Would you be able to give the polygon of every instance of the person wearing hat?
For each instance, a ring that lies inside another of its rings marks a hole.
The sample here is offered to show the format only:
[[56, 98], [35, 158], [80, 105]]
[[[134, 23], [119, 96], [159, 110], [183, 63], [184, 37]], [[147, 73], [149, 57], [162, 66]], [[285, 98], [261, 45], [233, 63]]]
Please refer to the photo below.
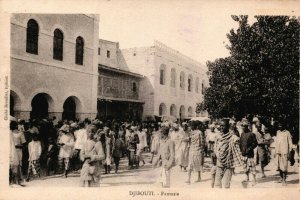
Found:
[[184, 169], [186, 172], [186, 168], [188, 164], [188, 160], [187, 156], [188, 152], [188, 143], [189, 139], [185, 131], [179, 129], [179, 125], [176, 123], [174, 123], [173, 126], [173, 130], [170, 134], [170, 139], [174, 142], [175, 146], [175, 162], [180, 168], [180, 170]]
[[162, 163], [160, 175], [160, 182], [162, 183], [162, 187], [167, 188], [169, 188], [171, 184], [170, 181], [171, 173], [171, 169], [175, 164], [175, 146], [174, 142], [170, 139], [169, 134], [169, 127], [163, 126], [160, 130], [160, 131], [162, 135], [160, 142], [159, 150], [158, 154], [157, 159], [153, 161], [153, 166], [157, 166], [160, 160], [161, 160]]
[[101, 135], [96, 133], [98, 131], [97, 130], [96, 126], [92, 125], [87, 130], [87, 141], [85, 142], [84, 143], [80, 152], [80, 159], [81, 159], [83, 163], [82, 168], [80, 172], [80, 185], [83, 187], [99, 187], [100, 185], [101, 167], [100, 162], [105, 159], [104, 149], [100, 140], [101, 139]]
[[211, 124], [210, 126], [209, 124], [209, 129], [206, 130], [206, 141], [208, 149], [207, 148], [208, 156], [210, 157], [214, 150], [214, 147], [217, 135], [218, 135], [215, 130], [215, 124]]
[[29, 160], [28, 158], [29, 166], [26, 181], [29, 181], [30, 176], [32, 173], [34, 177], [40, 177], [40, 158], [42, 151], [41, 143], [39, 140], [38, 135], [36, 132], [32, 137], [32, 141], [28, 144]]
[[64, 172], [63, 174], [65, 178], [67, 178], [67, 174], [69, 170], [70, 164], [70, 159], [74, 145], [74, 138], [72, 134], [70, 132], [70, 126], [66, 124], [61, 127], [60, 131], [63, 133], [60, 138], [58, 144], [60, 147], [59, 156], [58, 154], [59, 159], [58, 159], [60, 170], [63, 170], [64, 167]]
[[220, 137], [219, 135], [216, 139], [215, 148], [214, 153], [215, 151], [216, 161], [216, 170], [214, 187], [217, 188], [222, 188], [222, 181], [224, 178], [224, 187], [226, 188], [230, 188], [231, 179], [234, 172], [235, 167], [241, 166], [242, 165], [242, 161], [240, 149], [239, 144], [239, 138], [235, 135], [230, 132], [229, 131], [229, 119], [224, 119], [219, 122], [218, 123], [217, 128], [218, 126], [218, 132], [220, 132]]
[[247, 119], [243, 119], [241, 125], [243, 133], [241, 134], [240, 141], [240, 147], [243, 158], [243, 165], [246, 176], [245, 180], [243, 181], [245, 182], [249, 181], [249, 173], [251, 173], [253, 177], [253, 181], [252, 185], [254, 186], [256, 183], [256, 170], [255, 165], [256, 167], [256, 163], [254, 160], [254, 150], [257, 146], [257, 140], [255, 134], [250, 131], [249, 127], [250, 125]]
[[292, 137], [290, 133], [285, 127], [285, 123], [283, 122], [279, 122], [278, 125], [278, 130], [276, 134], [275, 147], [276, 158], [277, 170], [280, 174], [280, 179], [278, 182], [285, 186], [287, 185], [286, 181], [288, 168], [288, 158], [293, 146], [292, 139]]

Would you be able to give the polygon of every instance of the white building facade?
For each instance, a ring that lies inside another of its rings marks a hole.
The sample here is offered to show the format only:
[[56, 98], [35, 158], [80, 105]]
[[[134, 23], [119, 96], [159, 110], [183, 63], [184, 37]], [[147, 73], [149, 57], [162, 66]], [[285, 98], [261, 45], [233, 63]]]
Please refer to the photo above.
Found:
[[[143, 115], [146, 116], [173, 116], [179, 119], [185, 119], [196, 116], [201, 114], [196, 114], [196, 106], [203, 101], [203, 92], [205, 87], [207, 87], [208, 80], [205, 68], [202, 64], [155, 40], [154, 46], [137, 48], [125, 49], [122, 50], [122, 56], [127, 67], [133, 72], [141, 74], [146, 77], [140, 82], [140, 92], [141, 100], [145, 101]], [[207, 113], [200, 113], [203, 115], [207, 115]]]

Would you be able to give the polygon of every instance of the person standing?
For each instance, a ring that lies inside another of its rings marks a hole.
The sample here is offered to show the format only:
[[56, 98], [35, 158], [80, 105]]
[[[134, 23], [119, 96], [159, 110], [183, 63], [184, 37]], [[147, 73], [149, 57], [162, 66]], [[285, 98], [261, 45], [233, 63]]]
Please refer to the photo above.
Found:
[[[183, 129], [179, 129], [179, 132], [180, 144], [177, 150], [178, 152], [178, 154], [177, 161], [180, 167], [184, 169], [185, 173], [187, 171], [186, 169], [188, 165], [189, 146], [189, 132], [187, 130], [187, 126], [185, 125]], [[176, 150], [174, 151], [176, 152]], [[176, 153], [174, 154], [176, 155]]]
[[158, 154], [159, 148], [160, 143], [161, 135], [160, 131], [159, 131], [157, 126], [155, 126], [152, 133], [151, 140], [151, 158], [150, 163], [152, 163], [154, 156], [156, 156]]
[[250, 171], [253, 177], [253, 181], [252, 185], [255, 185], [256, 183], [256, 167], [255, 169], [256, 163], [254, 159], [254, 150], [257, 146], [257, 142], [255, 134], [251, 132], [249, 128], [249, 124], [248, 120], [244, 119], [242, 121], [241, 127], [242, 125], [242, 132], [240, 139], [240, 147], [243, 158], [243, 166], [245, 171], [246, 177], [244, 181], [245, 182], [249, 181], [249, 175]]
[[239, 144], [239, 138], [235, 135], [230, 132], [229, 131], [229, 119], [223, 119], [218, 126], [218, 132], [220, 132], [220, 136], [216, 137], [215, 149], [214, 153], [215, 152], [217, 160], [217, 164], [214, 187], [217, 188], [222, 188], [222, 180], [225, 179], [224, 183], [224, 187], [226, 188], [230, 188], [230, 184], [233, 172], [234, 172], [235, 167], [241, 166], [242, 165], [242, 161], [240, 149]]
[[29, 180], [31, 173], [35, 176], [33, 177], [40, 177], [40, 158], [42, 151], [41, 143], [38, 139], [38, 134], [34, 134], [32, 139], [33, 139], [28, 145], [29, 158], [28, 160], [29, 162], [29, 166], [26, 181], [30, 181]]
[[179, 130], [179, 125], [175, 123], [174, 122], [172, 129], [171, 131], [170, 129], [170, 135], [169, 133], [170, 139], [174, 142], [175, 148], [175, 161], [176, 165], [179, 165], [180, 166], [180, 170], [182, 170], [182, 166], [179, 162], [180, 157], [179, 150], [181, 144], [181, 140]]
[[271, 136], [267, 134], [265, 134], [262, 130], [262, 126], [260, 122], [257, 122], [256, 125], [256, 133], [255, 133], [258, 145], [257, 148], [257, 153], [260, 165], [261, 166], [262, 178], [265, 178], [266, 176], [264, 170], [265, 166], [267, 166], [270, 161], [269, 156], [269, 152], [268, 147], [270, 144]]
[[22, 149], [25, 142], [26, 144], [25, 138], [23, 132], [18, 131], [18, 125], [16, 121], [11, 121], [10, 124], [10, 166], [11, 184], [12, 182], [14, 187], [24, 186], [21, 184], [22, 176], [21, 168], [22, 164]]
[[115, 174], [117, 174], [119, 169], [119, 164], [120, 158], [121, 158], [123, 154], [123, 150], [125, 146], [123, 141], [119, 134], [116, 134], [115, 139], [116, 139], [115, 142], [112, 155], [114, 160], [115, 166]]
[[75, 159], [74, 164], [75, 165], [74, 168], [75, 170], [79, 170], [81, 167], [80, 156], [80, 152], [84, 143], [87, 141], [87, 132], [84, 126], [84, 124], [83, 122], [79, 122], [78, 125], [78, 130], [75, 130], [74, 133], [75, 140], [74, 149], [74, 155], [73, 159]]
[[54, 174], [56, 174], [57, 170], [57, 166], [58, 154], [59, 150], [56, 144], [53, 139], [54, 138], [49, 138], [48, 140], [47, 157], [47, 176], [49, 176], [51, 170], [54, 170]]
[[128, 155], [129, 165], [129, 169], [133, 169], [133, 165], [136, 164], [136, 157], [137, 145], [139, 142], [139, 138], [135, 131], [134, 131], [136, 128], [132, 126], [129, 130], [130, 134], [129, 134], [127, 143]]
[[147, 145], [147, 138], [146, 129], [142, 126], [144, 125], [139, 125], [138, 128], [137, 135], [138, 133], [139, 141], [140, 141], [138, 145], [137, 146], [137, 165], [139, 166], [140, 161], [142, 161], [144, 166], [145, 164], [145, 162], [143, 156], [144, 149]]
[[280, 175], [280, 179], [278, 182], [282, 183], [283, 187], [287, 185], [286, 180], [288, 168], [288, 160], [289, 154], [292, 149], [293, 144], [292, 143], [292, 138], [290, 132], [285, 128], [285, 124], [281, 122], [282, 123], [278, 123], [278, 130], [276, 135], [275, 146], [276, 159], [277, 167], [278, 172], [279, 170]]
[[87, 141], [85, 142], [84, 143], [80, 152], [80, 159], [81, 159], [83, 163], [82, 168], [80, 172], [80, 183], [82, 187], [99, 187], [100, 185], [101, 168], [100, 161], [105, 159], [105, 156], [101, 140], [100, 142], [101, 135], [95, 134], [96, 132], [96, 127], [94, 126], [90, 126], [87, 131]]
[[208, 127], [211, 129], [207, 129], [206, 132], [206, 140], [208, 148], [208, 156], [211, 156], [212, 152], [213, 154], [215, 142], [216, 141], [217, 133], [215, 131], [215, 126], [216, 125], [212, 124]]
[[105, 144], [104, 148], [105, 158], [104, 164], [105, 170], [105, 174], [109, 174], [111, 170], [112, 156], [112, 152], [114, 141], [114, 137], [109, 128], [108, 127], [104, 127], [105, 139]]
[[153, 162], [153, 166], [157, 166], [157, 164], [161, 159], [162, 163], [160, 177], [160, 182], [162, 183], [162, 187], [167, 188], [169, 188], [171, 184], [170, 181], [171, 172], [171, 168], [175, 165], [175, 145], [173, 141], [169, 138], [169, 129], [167, 126], [163, 126], [160, 130], [162, 137], [161, 136], [159, 151], [157, 159]]
[[63, 134], [60, 138], [58, 144], [60, 147], [59, 156], [58, 154], [59, 160], [58, 160], [61, 171], [62, 170], [64, 166], [64, 172], [63, 174], [66, 179], [69, 170], [70, 164], [70, 158], [72, 154], [72, 150], [74, 145], [74, 138], [72, 134], [70, 133], [70, 129], [69, 125], [66, 124], [62, 126], [60, 130]]
[[189, 145], [189, 150], [188, 169], [188, 179], [186, 183], [190, 184], [191, 176], [192, 171], [198, 172], [198, 177], [196, 181], [194, 182], [200, 182], [201, 180], [201, 173], [203, 170], [204, 161], [205, 153], [205, 140], [204, 133], [200, 131], [198, 127], [200, 122], [194, 121], [192, 121], [191, 126], [190, 138]]

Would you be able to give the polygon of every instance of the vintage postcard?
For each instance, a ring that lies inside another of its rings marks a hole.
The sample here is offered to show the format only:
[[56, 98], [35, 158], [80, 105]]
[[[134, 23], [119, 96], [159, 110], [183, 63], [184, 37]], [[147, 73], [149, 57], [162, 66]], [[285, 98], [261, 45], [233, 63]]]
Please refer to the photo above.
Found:
[[299, 77], [300, 1], [252, 1], [156, 0], [152, 1], [142, 0], [85, 0], [72, 1], [44, 0], [39, 1], [1, 0], [1, 26], [0, 128], [2, 135], [0, 143], [0, 199], [183, 199], [299, 199]]

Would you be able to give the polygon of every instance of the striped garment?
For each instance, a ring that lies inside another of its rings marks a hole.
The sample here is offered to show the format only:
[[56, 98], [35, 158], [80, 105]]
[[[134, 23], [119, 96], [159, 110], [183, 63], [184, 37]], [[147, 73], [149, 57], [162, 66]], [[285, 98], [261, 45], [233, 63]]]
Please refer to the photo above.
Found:
[[218, 160], [218, 164], [220, 167], [233, 168], [240, 166], [242, 166], [243, 163], [241, 154], [239, 146], [237, 142], [238, 141], [238, 137], [230, 133], [226, 133], [217, 138], [216, 145], [216, 152]]

